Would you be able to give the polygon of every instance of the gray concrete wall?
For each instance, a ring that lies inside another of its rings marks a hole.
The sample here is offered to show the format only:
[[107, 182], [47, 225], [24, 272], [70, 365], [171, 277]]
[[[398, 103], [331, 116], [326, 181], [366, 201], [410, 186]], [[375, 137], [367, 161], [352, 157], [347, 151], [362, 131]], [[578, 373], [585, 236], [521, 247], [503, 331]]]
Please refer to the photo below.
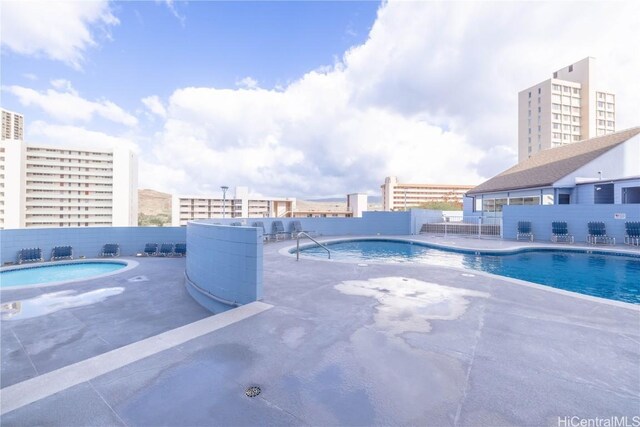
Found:
[[187, 244], [189, 252], [186, 263], [187, 290], [204, 307], [215, 313], [221, 312], [237, 306], [262, 299], [262, 260], [263, 254], [262, 231], [253, 227], [237, 227], [193, 221], [187, 225]]
[[116, 243], [120, 245], [121, 256], [130, 256], [142, 251], [146, 243], [177, 243], [186, 241], [186, 229], [178, 227], [80, 227], [78, 228], [37, 228], [4, 230], [0, 230], [0, 257], [2, 264], [9, 262], [16, 262], [18, 250], [25, 248], [42, 248], [44, 259], [49, 260], [52, 248], [56, 246], [64, 246], [69, 245], [73, 247], [74, 259], [83, 256], [88, 258], [97, 257], [106, 243]]
[[[540, 241], [549, 241], [551, 236], [551, 222], [556, 221], [567, 221], [569, 233], [575, 236], [575, 242], [585, 242], [587, 234], [587, 223], [594, 221], [601, 221], [605, 223], [607, 234], [616, 238], [616, 243], [623, 243], [625, 234], [625, 221], [640, 221], [640, 204], [626, 204], [624, 205], [575, 205], [505, 206], [503, 212], [503, 235], [505, 239], [516, 239], [518, 221], [531, 221], [535, 240]], [[624, 214], [627, 219], [616, 219], [614, 214]]]

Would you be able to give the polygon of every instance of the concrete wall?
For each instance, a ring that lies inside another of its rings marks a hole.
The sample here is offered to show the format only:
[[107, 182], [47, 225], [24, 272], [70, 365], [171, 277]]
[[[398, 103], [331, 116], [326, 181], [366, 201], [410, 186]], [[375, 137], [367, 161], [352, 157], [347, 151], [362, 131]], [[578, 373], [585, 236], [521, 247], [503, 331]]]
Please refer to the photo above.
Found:
[[207, 223], [229, 224], [235, 222], [240, 222], [244, 226], [252, 226], [254, 222], [260, 221], [264, 224], [266, 233], [270, 233], [273, 221], [282, 221], [285, 231], [289, 232], [291, 222], [299, 220], [304, 231], [312, 231], [319, 235], [325, 236], [340, 235], [352, 235], [375, 234], [386, 235], [411, 234], [411, 211], [403, 212], [372, 212], [363, 212], [363, 218], [324, 218], [320, 217], [308, 218], [244, 218], [200, 220]]
[[6, 262], [16, 262], [19, 249], [40, 247], [46, 260], [50, 258], [51, 251], [54, 246], [69, 245], [73, 247], [74, 258], [81, 256], [89, 258], [98, 256], [104, 243], [116, 243], [120, 245], [121, 254], [127, 256], [134, 255], [144, 249], [145, 243], [177, 243], [186, 241], [186, 228], [176, 227], [87, 227], [65, 228], [20, 229], [0, 230], [0, 257], [2, 264]]
[[218, 313], [234, 307], [261, 299], [263, 283], [262, 276], [262, 259], [263, 255], [262, 230], [252, 227], [237, 227], [192, 221], [186, 226], [188, 253], [186, 263], [186, 282], [188, 291], [200, 304], [214, 313]]
[[[551, 236], [551, 222], [556, 221], [567, 221], [569, 233], [575, 236], [575, 242], [585, 242], [587, 234], [587, 222], [600, 221], [605, 223], [607, 234], [616, 238], [616, 243], [623, 243], [625, 234], [625, 221], [640, 221], [640, 205], [636, 204], [626, 205], [564, 205], [518, 206], [512, 205], [503, 207], [503, 235], [505, 239], [516, 239], [518, 221], [531, 221], [533, 234], [536, 241], [549, 241]], [[626, 214], [626, 219], [615, 219], [614, 214]]]

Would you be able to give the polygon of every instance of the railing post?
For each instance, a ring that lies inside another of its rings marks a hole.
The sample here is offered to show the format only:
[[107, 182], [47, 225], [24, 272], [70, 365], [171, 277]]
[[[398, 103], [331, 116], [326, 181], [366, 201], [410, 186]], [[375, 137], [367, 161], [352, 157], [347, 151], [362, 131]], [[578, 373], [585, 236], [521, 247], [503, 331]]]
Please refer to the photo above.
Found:
[[478, 236], [479, 240], [481, 238], [482, 230], [482, 216], [478, 217]]
[[300, 237], [298, 234], [297, 238], [296, 253], [296, 260], [299, 261], [299, 242]]

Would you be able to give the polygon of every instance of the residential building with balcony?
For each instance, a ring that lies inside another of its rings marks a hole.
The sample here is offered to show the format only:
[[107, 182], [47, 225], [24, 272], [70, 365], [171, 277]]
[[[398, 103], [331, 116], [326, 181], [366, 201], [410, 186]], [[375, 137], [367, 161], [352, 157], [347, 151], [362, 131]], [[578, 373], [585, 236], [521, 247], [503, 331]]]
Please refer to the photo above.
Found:
[[188, 221], [198, 219], [225, 218], [253, 218], [276, 217], [291, 217], [296, 205], [296, 198], [280, 198], [256, 196], [250, 194], [248, 188], [239, 186], [235, 188], [233, 193], [210, 195], [174, 195], [172, 199], [172, 226], [185, 226]]
[[24, 115], [10, 111], [9, 110], [1, 109], [1, 127], [0, 140], [24, 140]]
[[466, 192], [475, 186], [467, 185], [433, 184], [403, 183], [399, 183], [397, 177], [392, 176], [385, 178], [385, 182], [381, 187], [382, 194], [383, 210], [387, 211], [404, 210], [414, 207], [419, 207], [425, 203], [434, 202], [451, 202], [458, 203], [462, 207], [463, 198]]
[[596, 73], [595, 58], [588, 57], [553, 73], [553, 77], [518, 93], [518, 161], [522, 161], [541, 151], [615, 132], [616, 120], [615, 94], [598, 88]]
[[0, 144], [0, 227], [6, 229], [42, 227], [68, 227], [137, 226], [137, 156], [128, 149], [93, 149], [30, 144], [16, 140], [2, 140]]

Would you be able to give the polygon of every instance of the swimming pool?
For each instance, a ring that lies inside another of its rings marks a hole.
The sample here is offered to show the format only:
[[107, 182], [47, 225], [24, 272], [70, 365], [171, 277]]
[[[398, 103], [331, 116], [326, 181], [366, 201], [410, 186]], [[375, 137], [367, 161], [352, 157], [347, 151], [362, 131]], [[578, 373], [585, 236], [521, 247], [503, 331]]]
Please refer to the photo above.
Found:
[[79, 261], [69, 263], [26, 266], [0, 271], [0, 289], [4, 289], [39, 284], [51, 284], [61, 282], [73, 281], [81, 279], [87, 279], [105, 275], [127, 267], [128, 263], [124, 262], [111, 261], [107, 262], [91, 261]]
[[[424, 244], [380, 239], [342, 241], [326, 244], [331, 251], [331, 258], [358, 261], [372, 261], [392, 263], [417, 263], [451, 267], [458, 267], [487, 272], [593, 296], [632, 303], [640, 304], [640, 256], [617, 254], [607, 254], [596, 250], [590, 251], [542, 249], [529, 249], [508, 253], [463, 251], [438, 249]], [[301, 254], [326, 258], [328, 253], [317, 245], [301, 249]]]

